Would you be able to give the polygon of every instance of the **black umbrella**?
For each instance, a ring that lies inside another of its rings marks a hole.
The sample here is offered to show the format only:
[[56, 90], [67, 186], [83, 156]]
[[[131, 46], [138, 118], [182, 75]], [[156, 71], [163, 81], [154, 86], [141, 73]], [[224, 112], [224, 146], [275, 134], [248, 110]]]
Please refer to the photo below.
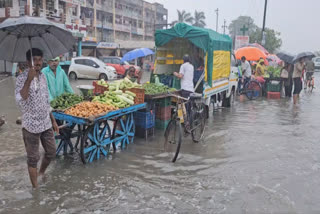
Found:
[[293, 61], [294, 56], [285, 52], [278, 52], [280, 53], [276, 54], [281, 60], [287, 63], [291, 64]]
[[301, 58], [311, 58], [315, 57], [315, 54], [311, 52], [303, 52], [301, 53], [300, 53], [294, 57], [293, 62], [294, 63], [298, 62]]
[[22, 17], [14, 18], [9, 18], [0, 24], [0, 59], [9, 61], [14, 62], [26, 62], [26, 53], [29, 49], [33, 48], [37, 48], [41, 49], [44, 53], [44, 57], [48, 59], [54, 58], [61, 54], [68, 52], [72, 48], [75, 43], [72, 33], [65, 28], [44, 18], [36, 17], [31, 17], [26, 16]]

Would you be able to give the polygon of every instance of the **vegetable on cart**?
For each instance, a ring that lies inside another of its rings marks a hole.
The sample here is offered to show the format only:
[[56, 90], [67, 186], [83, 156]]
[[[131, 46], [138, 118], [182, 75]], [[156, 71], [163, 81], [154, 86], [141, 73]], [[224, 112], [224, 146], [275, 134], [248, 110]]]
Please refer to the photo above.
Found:
[[53, 100], [52, 100], [50, 104], [53, 109], [60, 110], [64, 110], [73, 106], [83, 101], [83, 97], [75, 94], [69, 93], [65, 93], [61, 95]]
[[66, 114], [78, 117], [86, 118], [104, 113], [108, 113], [110, 111], [116, 110], [117, 108], [111, 105], [98, 103], [96, 102], [82, 102], [69, 109], [68, 108], [65, 112]]
[[143, 85], [143, 87], [145, 90], [145, 94], [151, 95], [165, 93], [169, 92], [173, 92], [177, 90], [174, 88], [169, 88], [168, 86], [161, 84], [151, 83], [147, 83]]

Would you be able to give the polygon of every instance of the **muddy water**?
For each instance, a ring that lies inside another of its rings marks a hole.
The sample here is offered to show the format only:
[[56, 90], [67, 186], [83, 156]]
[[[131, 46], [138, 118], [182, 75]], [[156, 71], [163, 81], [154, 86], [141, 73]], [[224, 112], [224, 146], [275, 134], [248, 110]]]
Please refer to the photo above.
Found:
[[[232, 109], [216, 109], [211, 115], [207, 129], [205, 142], [194, 144], [187, 138], [183, 142], [180, 158], [175, 165], [169, 162], [166, 154], [161, 151], [163, 136], [158, 134], [148, 142], [138, 139], [127, 149], [112, 155], [107, 159], [101, 160], [85, 166], [81, 162], [77, 154], [57, 158], [49, 167], [47, 181], [37, 190], [32, 190], [26, 169], [25, 154], [20, 127], [14, 124], [16, 118], [19, 114], [13, 99], [13, 79], [8, 79], [0, 83], [0, 114], [5, 114], [8, 122], [0, 131], [0, 213], [320, 213], [320, 207], [320, 134], [319, 130], [320, 122], [320, 86], [311, 94], [303, 92], [300, 103], [295, 108], [290, 100], [262, 100], [237, 103]], [[74, 85], [86, 83], [86, 81], [73, 82]], [[320, 80], [320, 75], [316, 74], [316, 79]]]

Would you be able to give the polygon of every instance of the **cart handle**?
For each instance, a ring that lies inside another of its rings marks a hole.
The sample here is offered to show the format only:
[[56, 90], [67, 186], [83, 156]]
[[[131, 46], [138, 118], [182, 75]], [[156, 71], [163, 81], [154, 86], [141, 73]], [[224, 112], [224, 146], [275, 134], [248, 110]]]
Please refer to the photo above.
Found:
[[68, 123], [64, 124], [60, 126], [57, 127], [60, 129], [61, 129], [65, 128], [72, 125], [70, 124], [72, 123]]

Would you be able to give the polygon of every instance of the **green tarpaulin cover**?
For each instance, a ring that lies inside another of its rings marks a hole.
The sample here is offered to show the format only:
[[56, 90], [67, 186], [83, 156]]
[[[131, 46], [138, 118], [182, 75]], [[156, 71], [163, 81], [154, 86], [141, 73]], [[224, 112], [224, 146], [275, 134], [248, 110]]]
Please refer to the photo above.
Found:
[[196, 46], [202, 49], [208, 54], [207, 59], [207, 69], [208, 73], [207, 74], [208, 84], [212, 87], [212, 80], [213, 60], [214, 60], [213, 56], [213, 52], [218, 50], [225, 51], [229, 51], [231, 54], [232, 44], [232, 40], [229, 36], [218, 33], [210, 29], [196, 27], [188, 25], [184, 23], [177, 23], [173, 28], [165, 30], [157, 30], [155, 34], [155, 43], [158, 48], [165, 45], [173, 39], [176, 38], [183, 38], [187, 39]]

